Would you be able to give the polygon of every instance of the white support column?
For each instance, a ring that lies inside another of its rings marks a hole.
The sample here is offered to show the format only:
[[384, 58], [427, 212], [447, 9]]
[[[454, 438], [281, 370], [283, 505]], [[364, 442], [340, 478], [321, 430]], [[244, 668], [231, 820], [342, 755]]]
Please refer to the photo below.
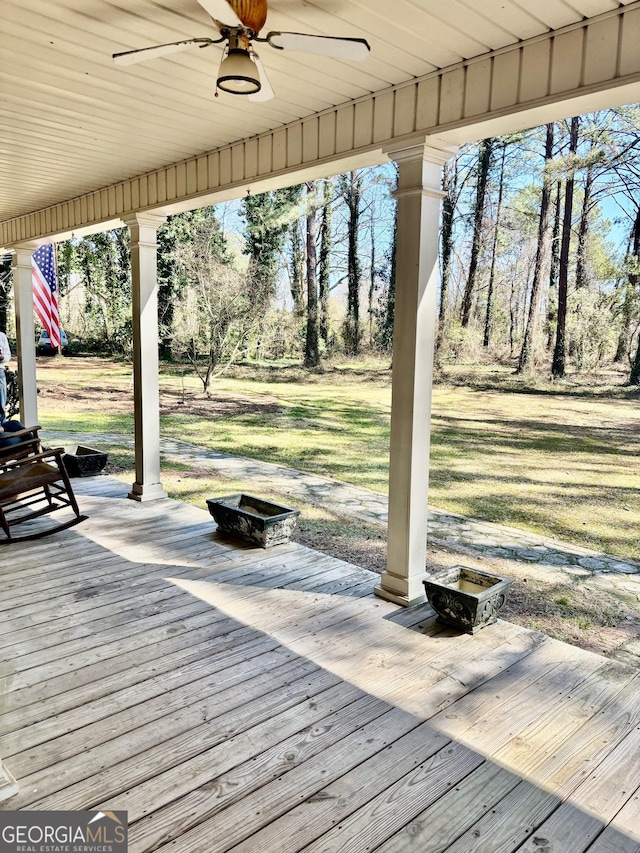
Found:
[[430, 147], [422, 141], [413, 147], [386, 152], [399, 166], [399, 183], [397, 193], [397, 243], [390, 458], [387, 568], [375, 590], [380, 597], [407, 606], [424, 599], [423, 579], [425, 574], [431, 401], [439, 271], [438, 258], [442, 167], [454, 152]]
[[135, 430], [135, 479], [128, 497], [138, 501], [147, 501], [166, 497], [160, 481], [159, 379], [157, 273], [157, 229], [165, 221], [164, 217], [145, 214], [138, 214], [124, 221], [131, 231], [131, 259], [132, 281], [134, 408]]
[[38, 424], [37, 390], [35, 350], [35, 334], [33, 300], [31, 255], [38, 247], [36, 243], [15, 247], [12, 261], [16, 326], [18, 374], [21, 422], [27, 426]]

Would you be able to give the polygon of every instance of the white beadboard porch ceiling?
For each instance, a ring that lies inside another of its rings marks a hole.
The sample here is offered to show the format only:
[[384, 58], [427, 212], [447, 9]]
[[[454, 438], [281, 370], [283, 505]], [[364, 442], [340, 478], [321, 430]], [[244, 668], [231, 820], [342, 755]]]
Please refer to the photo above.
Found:
[[2, 0], [0, 7], [0, 219], [11, 218], [274, 128], [286, 123], [447, 66], [622, 6], [629, 0], [392, 0], [271, 0], [265, 29], [367, 38], [372, 55], [362, 64], [275, 50], [267, 45], [257, 45], [277, 97], [263, 104], [228, 95], [213, 98], [221, 45], [193, 50], [123, 68], [112, 65], [111, 53], [194, 37], [219, 35], [211, 20], [196, 0]]

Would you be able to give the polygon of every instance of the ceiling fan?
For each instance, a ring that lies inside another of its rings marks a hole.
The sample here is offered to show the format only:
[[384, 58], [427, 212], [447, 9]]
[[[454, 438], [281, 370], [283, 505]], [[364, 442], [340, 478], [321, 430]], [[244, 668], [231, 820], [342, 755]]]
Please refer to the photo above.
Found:
[[370, 49], [366, 39], [322, 36], [301, 33], [272, 31], [260, 38], [259, 34], [265, 24], [267, 15], [267, 0], [196, 0], [212, 18], [221, 35], [218, 39], [201, 37], [112, 54], [115, 65], [124, 66], [164, 56], [196, 46], [202, 48], [215, 44], [225, 43], [224, 52], [217, 76], [217, 89], [236, 95], [244, 95], [253, 101], [265, 101], [275, 97], [263, 65], [254, 48], [254, 42], [263, 42], [278, 50], [289, 50], [341, 59], [361, 61], [368, 56]]

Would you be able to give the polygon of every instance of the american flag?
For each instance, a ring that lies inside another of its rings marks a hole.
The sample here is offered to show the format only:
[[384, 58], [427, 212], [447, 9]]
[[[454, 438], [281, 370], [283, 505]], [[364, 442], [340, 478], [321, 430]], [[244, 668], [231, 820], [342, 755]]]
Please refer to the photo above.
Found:
[[57, 348], [60, 342], [59, 319], [57, 297], [56, 293], [57, 287], [53, 244], [41, 246], [32, 256], [32, 276], [34, 308], [44, 327], [49, 334], [51, 346]]

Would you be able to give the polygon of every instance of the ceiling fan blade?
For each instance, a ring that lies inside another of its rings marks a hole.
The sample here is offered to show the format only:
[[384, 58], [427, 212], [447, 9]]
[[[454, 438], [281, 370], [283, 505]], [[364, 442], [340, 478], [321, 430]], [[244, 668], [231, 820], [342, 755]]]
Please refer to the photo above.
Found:
[[121, 66], [125, 66], [145, 61], [189, 49], [194, 45], [207, 46], [215, 42], [207, 38], [195, 38], [176, 42], [112, 54], [114, 64]]
[[226, 0], [196, 0], [214, 20], [220, 23], [235, 26], [242, 26], [242, 23], [230, 5]]
[[266, 39], [272, 47], [342, 59], [361, 61], [367, 58], [370, 52], [370, 47], [366, 40], [357, 38], [348, 38], [321, 36], [289, 32], [269, 32]]
[[263, 102], [273, 99], [275, 95], [270, 83], [265, 69], [258, 55], [253, 51], [252, 57], [258, 69], [260, 78], [261, 88], [259, 92], [248, 96], [248, 100], [255, 102]]

